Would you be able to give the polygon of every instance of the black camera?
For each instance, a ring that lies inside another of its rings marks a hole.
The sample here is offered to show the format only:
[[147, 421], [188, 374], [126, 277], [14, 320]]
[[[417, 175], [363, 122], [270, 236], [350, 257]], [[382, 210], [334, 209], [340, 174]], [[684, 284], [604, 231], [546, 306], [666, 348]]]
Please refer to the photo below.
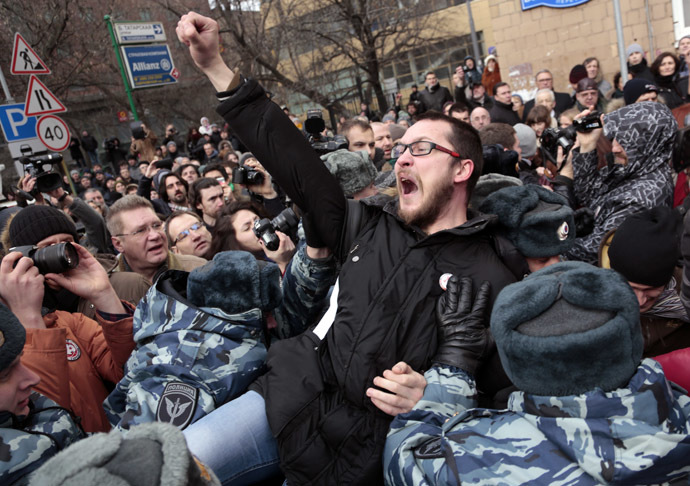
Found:
[[29, 245], [10, 248], [10, 252], [18, 251], [25, 257], [31, 258], [40, 273], [44, 275], [50, 273], [63, 273], [78, 266], [79, 262], [79, 257], [76, 249], [70, 242], [65, 242], [38, 249], [38, 247]]
[[143, 123], [139, 121], [131, 122], [130, 125], [132, 137], [137, 140], [144, 140], [146, 137], [146, 133], [143, 127]]
[[322, 115], [321, 110], [315, 109], [307, 111], [307, 118], [304, 124], [304, 128], [307, 133], [308, 140], [314, 150], [321, 155], [335, 151], [340, 149], [344, 149], [348, 148], [349, 144], [346, 138], [340, 134], [333, 137], [326, 137], [320, 134], [325, 130], [326, 126]]
[[493, 173], [505, 175], [514, 177], [518, 177], [517, 166], [519, 159], [519, 154], [513, 150], [505, 150], [501, 144], [491, 144], [482, 147], [483, 153], [483, 158], [482, 175]]
[[259, 185], [263, 183], [264, 179], [263, 173], [257, 170], [244, 166], [239, 166], [232, 169], [232, 182], [237, 184], [252, 185]]
[[540, 141], [542, 152], [548, 160], [558, 167], [557, 159], [558, 147], [562, 147], [564, 158], [573, 146], [576, 140], [576, 132], [586, 133], [596, 129], [602, 128], [600, 116], [599, 112], [594, 112], [581, 119], [576, 119], [571, 126], [561, 129], [547, 128], [542, 134]]
[[109, 137], [104, 140], [103, 145], [103, 146], [106, 151], [110, 151], [114, 150], [118, 147], [120, 143], [118, 138], [116, 137]]
[[155, 161], [155, 166], [156, 168], [163, 169], [172, 170], [173, 163], [173, 159], [169, 157], [167, 157], [162, 159]]
[[280, 243], [280, 239], [274, 232], [279, 231], [288, 234], [298, 226], [299, 219], [295, 213], [291, 208], [287, 208], [271, 220], [266, 218], [255, 221], [253, 229], [255, 234], [265, 245], [268, 250], [273, 251], [277, 250]]
[[21, 157], [19, 160], [25, 167], [27, 173], [36, 178], [36, 188], [38, 192], [48, 192], [62, 186], [62, 177], [60, 173], [51, 170], [47, 171], [44, 169], [44, 165], [48, 164], [52, 165], [60, 163], [63, 158], [59, 153], [50, 153], [50, 154], [39, 156]]

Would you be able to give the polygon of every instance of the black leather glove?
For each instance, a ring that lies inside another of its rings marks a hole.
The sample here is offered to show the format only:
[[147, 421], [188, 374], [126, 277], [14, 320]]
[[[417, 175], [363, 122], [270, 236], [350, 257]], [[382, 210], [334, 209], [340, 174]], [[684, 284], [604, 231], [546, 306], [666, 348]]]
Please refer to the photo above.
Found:
[[439, 340], [439, 347], [433, 363], [454, 366], [464, 370], [473, 376], [480, 365], [487, 358], [493, 343], [489, 329], [485, 325], [485, 311], [489, 303], [490, 285], [488, 281], [483, 282], [473, 302], [472, 281], [469, 277], [460, 278], [453, 276], [447, 281], [447, 291], [437, 300], [437, 321]]
[[594, 226], [594, 212], [588, 208], [584, 207], [578, 209], [574, 211], [574, 219], [575, 223], [576, 237], [579, 238], [585, 237], [592, 233]]

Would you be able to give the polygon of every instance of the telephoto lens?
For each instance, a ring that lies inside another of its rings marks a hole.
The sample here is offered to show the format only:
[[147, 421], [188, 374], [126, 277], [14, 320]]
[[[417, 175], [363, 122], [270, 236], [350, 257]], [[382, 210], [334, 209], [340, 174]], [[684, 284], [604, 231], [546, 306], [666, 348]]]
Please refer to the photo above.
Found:
[[20, 252], [25, 256], [31, 258], [41, 274], [56, 273], [63, 273], [78, 266], [79, 262], [79, 257], [76, 249], [70, 242], [65, 242], [39, 249], [35, 246], [30, 245], [11, 248], [11, 252], [16, 251]]

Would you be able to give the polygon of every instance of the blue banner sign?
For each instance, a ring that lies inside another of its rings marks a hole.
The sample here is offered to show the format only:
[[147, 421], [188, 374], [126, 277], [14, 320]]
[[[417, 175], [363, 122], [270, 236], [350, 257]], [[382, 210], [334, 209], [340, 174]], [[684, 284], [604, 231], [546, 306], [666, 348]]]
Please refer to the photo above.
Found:
[[173, 83], [177, 83], [176, 73], [169, 48], [166, 44], [155, 44], [153, 45], [127, 46], [121, 46], [123, 60], [126, 66], [130, 84], [133, 89], [154, 87]]
[[585, 3], [590, 0], [521, 0], [521, 6], [523, 11], [533, 8], [542, 6], [554, 8], [563, 8], [574, 7]]

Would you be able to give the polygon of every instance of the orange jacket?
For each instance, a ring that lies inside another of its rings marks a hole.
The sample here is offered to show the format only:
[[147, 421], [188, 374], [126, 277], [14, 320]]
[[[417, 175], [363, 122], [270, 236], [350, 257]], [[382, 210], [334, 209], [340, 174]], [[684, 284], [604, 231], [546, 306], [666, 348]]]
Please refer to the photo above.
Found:
[[27, 335], [22, 362], [41, 377], [41, 382], [34, 389], [52, 399], [61, 406], [70, 409], [82, 419], [82, 425], [86, 432], [97, 432], [108, 431], [111, 427], [101, 404], [110, 392], [105, 382], [116, 383], [123, 377], [123, 368], [134, 346], [132, 331], [132, 317], [113, 322], [107, 321], [97, 314], [97, 322], [78, 313], [56, 311], [43, 317], [47, 329], [26, 329]]

